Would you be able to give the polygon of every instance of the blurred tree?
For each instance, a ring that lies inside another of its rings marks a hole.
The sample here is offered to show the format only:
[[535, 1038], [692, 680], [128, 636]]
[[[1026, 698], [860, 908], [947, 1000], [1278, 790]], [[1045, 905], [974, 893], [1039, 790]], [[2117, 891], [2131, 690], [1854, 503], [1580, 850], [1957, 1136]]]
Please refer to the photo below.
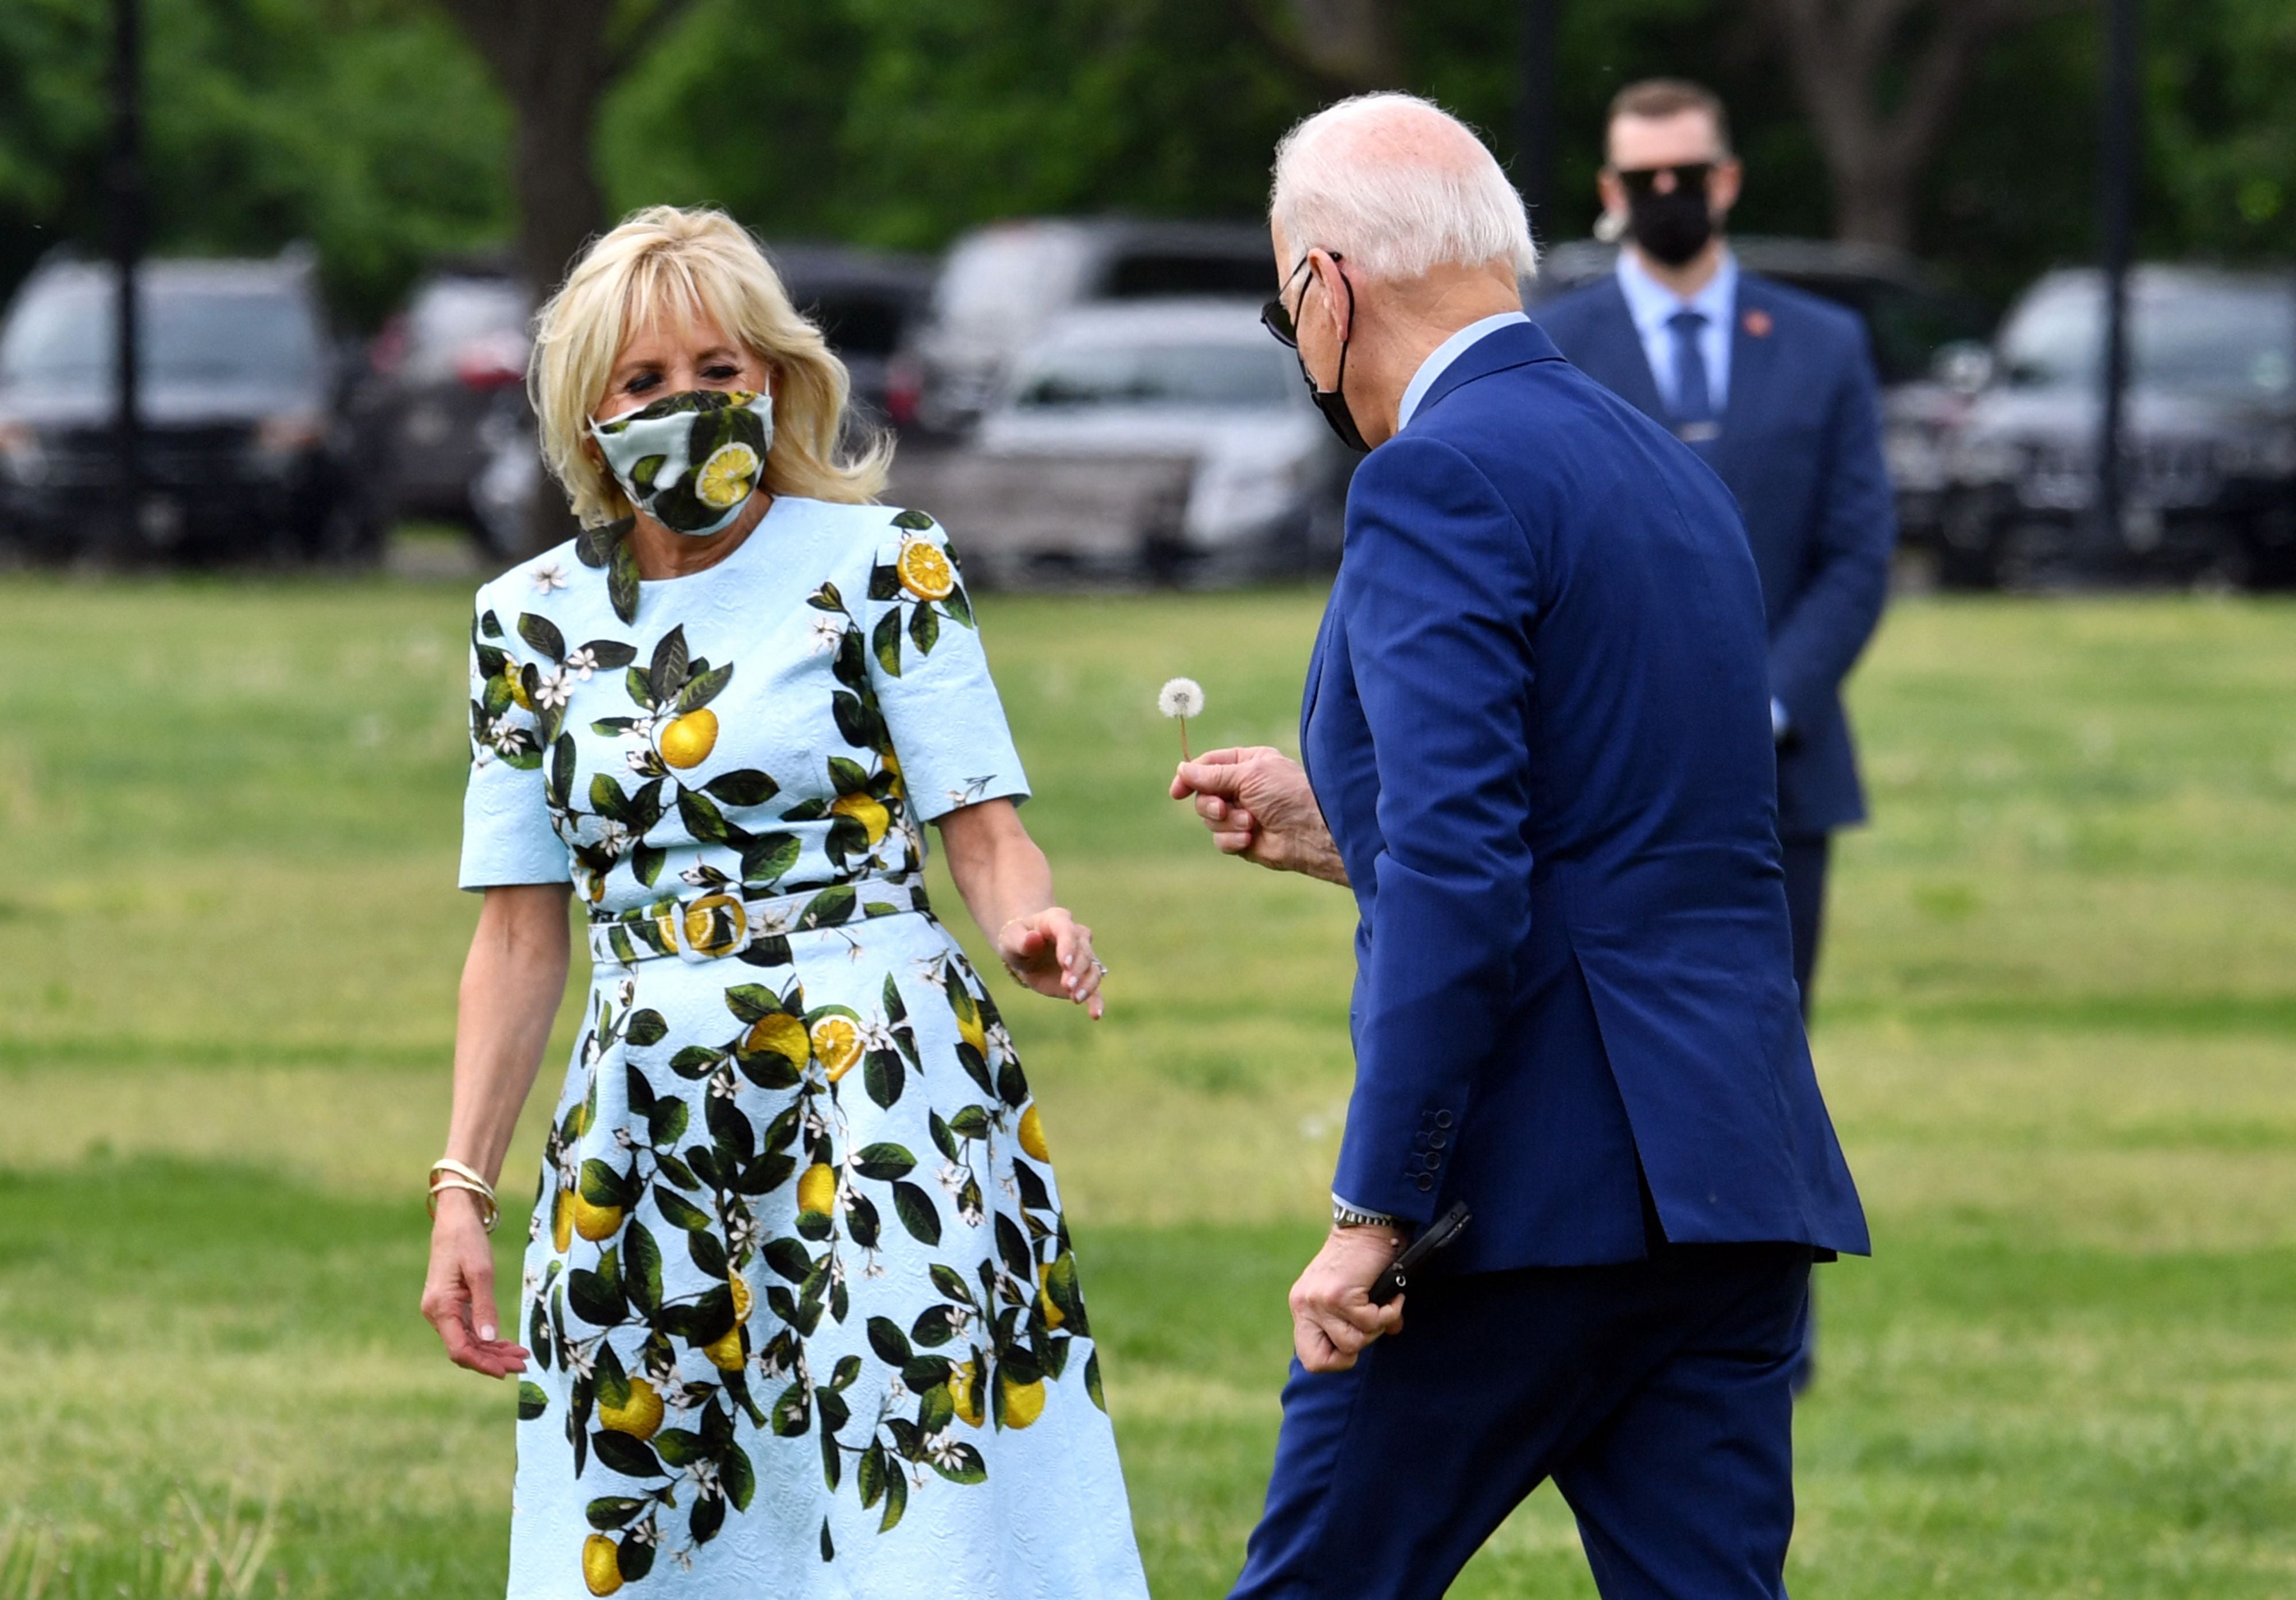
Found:
[[1240, 15], [1279, 57], [1306, 75], [1327, 98], [1407, 85], [1400, 0], [1284, 0], [1289, 22], [1272, 19], [1256, 0], [1233, 0]]
[[1759, 8], [1784, 53], [1796, 88], [1824, 152], [1833, 186], [1835, 234], [1844, 240], [1910, 248], [1921, 184], [1985, 47], [2004, 30], [2087, 0], [1759, 0]]
[[515, 258], [521, 275], [539, 296], [554, 287], [586, 240], [604, 220], [604, 204], [594, 161], [594, 135], [601, 103], [615, 81], [674, 30], [693, 0], [439, 0], [480, 53], [514, 111], [516, 127], [512, 171], [519, 217]]
[[[416, 0], [148, 0], [147, 141], [153, 245], [163, 253], [268, 253], [299, 238], [316, 245], [332, 300], [351, 323], [368, 326], [381, 317], [426, 260], [498, 240], [507, 217], [501, 162], [506, 128], [500, 102], [447, 25]], [[62, 244], [99, 248], [103, 234], [104, 77], [109, 0], [0, 0], [0, 290], [9, 289], [42, 254]]]

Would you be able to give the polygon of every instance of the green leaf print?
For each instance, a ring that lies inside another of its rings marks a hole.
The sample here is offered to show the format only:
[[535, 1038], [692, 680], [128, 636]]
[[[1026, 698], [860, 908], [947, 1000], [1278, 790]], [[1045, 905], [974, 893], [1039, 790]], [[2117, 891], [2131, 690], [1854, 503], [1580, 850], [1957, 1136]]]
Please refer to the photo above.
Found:
[[628, 1019], [624, 1036], [626, 1042], [630, 1046], [646, 1047], [658, 1044], [668, 1036], [668, 1027], [666, 1019], [658, 1012], [649, 1009], [635, 1012]]
[[890, 1051], [872, 1051], [867, 1054], [865, 1071], [865, 1087], [871, 1099], [882, 1108], [890, 1109], [898, 1102], [903, 1090], [906, 1074], [898, 1054]]
[[861, 1149], [855, 1160], [856, 1169], [861, 1177], [879, 1181], [890, 1181], [906, 1177], [915, 1167], [915, 1157], [906, 1146], [890, 1143], [876, 1143]]
[[866, 1333], [872, 1349], [884, 1364], [897, 1368], [904, 1366], [913, 1358], [908, 1340], [897, 1325], [883, 1316], [873, 1316], [867, 1320]]
[[911, 614], [908, 631], [911, 640], [922, 656], [930, 653], [939, 640], [939, 613], [931, 603], [919, 603]]
[[589, 654], [594, 669], [611, 670], [626, 667], [636, 661], [637, 652], [634, 646], [620, 641], [606, 639], [591, 640], [580, 648]]
[[925, 513], [913, 509], [903, 509], [891, 519], [891, 526], [908, 531], [922, 532], [935, 527], [935, 521]]
[[739, 1446], [728, 1443], [718, 1459], [719, 1481], [727, 1499], [734, 1510], [747, 1512], [751, 1503], [756, 1487], [755, 1471], [750, 1457]]
[[667, 859], [666, 848], [640, 843], [633, 848], [630, 860], [633, 874], [640, 883], [648, 887], [653, 887]]
[[814, 1264], [809, 1254], [799, 1242], [787, 1238], [777, 1238], [768, 1243], [761, 1251], [761, 1257], [769, 1268], [791, 1283], [802, 1283], [811, 1273]]
[[808, 903], [800, 916], [799, 924], [801, 928], [813, 929], [840, 925], [851, 918], [857, 904], [857, 896], [851, 887], [840, 884], [824, 890]]
[[926, 1191], [911, 1182], [896, 1182], [892, 1186], [895, 1210], [905, 1228], [914, 1237], [929, 1246], [939, 1244], [942, 1230], [938, 1210]]
[[968, 629], [976, 628], [976, 621], [964, 589], [959, 585], [940, 603], [952, 619]]
[[767, 1016], [783, 1013], [786, 1009], [781, 997], [763, 985], [742, 984], [731, 987], [725, 992], [724, 998], [728, 1010], [740, 1022], [745, 1024], [754, 1024]]
[[487, 638], [498, 639], [504, 636], [504, 631], [497, 615], [494, 611], [488, 610], [481, 614], [479, 624], [480, 629]]
[[641, 596], [641, 576], [636, 554], [627, 537], [617, 540], [609, 558], [608, 579], [610, 601], [616, 614], [624, 624], [635, 624]]
[[630, 1301], [649, 1316], [660, 1309], [663, 1287], [661, 1257], [658, 1243], [643, 1224], [632, 1222], [626, 1235], [625, 1290]]
[[842, 612], [845, 609], [840, 592], [833, 583], [824, 581], [808, 598], [807, 603], [816, 609], [833, 612]]
[[701, 792], [680, 789], [677, 799], [677, 809], [681, 821], [691, 836], [700, 841], [723, 843], [728, 839], [728, 824], [713, 801]]
[[796, 866], [801, 855], [801, 843], [797, 835], [785, 833], [773, 833], [754, 837], [742, 849], [742, 879], [746, 885], [769, 886], [776, 882]]
[[654, 1198], [664, 1220], [672, 1226], [690, 1232], [706, 1230], [713, 1225], [711, 1218], [662, 1184], [657, 1183], [653, 1190]]
[[633, 666], [627, 670], [625, 680], [627, 691], [635, 703], [649, 710], [657, 709], [648, 678], [642, 669]]
[[734, 667], [727, 665], [703, 671], [692, 677], [677, 693], [675, 709], [677, 713], [683, 714], [702, 707], [717, 697], [729, 683], [734, 674]]
[[555, 663], [562, 661], [567, 651], [563, 634], [550, 619], [532, 613], [521, 613], [517, 623], [517, 630], [521, 637]]
[[845, 757], [831, 756], [827, 763], [828, 774], [839, 795], [842, 797], [867, 792], [870, 780], [869, 773], [857, 763]]
[[900, 610], [897, 607], [886, 611], [880, 619], [872, 634], [872, 651], [887, 675], [898, 678], [901, 675], [901, 632], [902, 621]]
[[611, 1531], [627, 1525], [651, 1503], [647, 1499], [627, 1497], [602, 1497], [590, 1501], [586, 1509], [586, 1516], [590, 1526], [601, 1531]]
[[521, 1381], [519, 1386], [518, 1405], [518, 1418], [522, 1422], [536, 1420], [547, 1410], [548, 1398], [545, 1391], [537, 1384], [530, 1381]]
[[602, 1464], [621, 1475], [636, 1479], [657, 1477], [662, 1475], [662, 1467], [655, 1451], [645, 1442], [617, 1432], [601, 1429], [591, 1434], [591, 1449]]
[[728, 806], [749, 807], [765, 804], [778, 793], [779, 786], [770, 775], [761, 770], [744, 768], [724, 774], [702, 786], [705, 792], [718, 800]]
[[675, 626], [657, 644], [648, 669], [647, 683], [654, 704], [668, 705], [685, 683], [689, 666], [688, 646], [681, 625]]

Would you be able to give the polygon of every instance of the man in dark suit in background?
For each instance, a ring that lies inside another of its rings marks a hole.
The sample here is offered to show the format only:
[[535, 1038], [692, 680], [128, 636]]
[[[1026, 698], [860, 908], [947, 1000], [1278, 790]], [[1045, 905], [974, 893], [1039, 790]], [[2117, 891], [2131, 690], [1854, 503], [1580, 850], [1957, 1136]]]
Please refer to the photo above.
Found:
[[1570, 362], [1688, 442], [1726, 484], [1741, 506], [1759, 571], [1767, 619], [1773, 726], [1777, 744], [1778, 814], [1797, 977], [1807, 1015], [1822, 920], [1832, 832], [1866, 816], [1840, 685], [1873, 633], [1885, 601], [1896, 520], [1882, 448], [1876, 387], [1864, 327], [1849, 311], [1739, 269], [1722, 231], [1742, 180], [1719, 98], [1695, 84], [1660, 78], [1627, 86], [1612, 101], [1601, 186], [1606, 232], [1625, 234], [1616, 276], [1531, 310]]

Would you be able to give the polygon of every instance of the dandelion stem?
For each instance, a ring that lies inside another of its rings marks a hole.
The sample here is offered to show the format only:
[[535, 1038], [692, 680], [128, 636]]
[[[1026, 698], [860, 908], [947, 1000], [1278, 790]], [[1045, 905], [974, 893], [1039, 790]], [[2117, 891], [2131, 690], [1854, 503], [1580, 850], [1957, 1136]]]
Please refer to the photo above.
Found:
[[1187, 719], [1184, 717], [1179, 718], [1180, 734], [1182, 743], [1184, 761], [1192, 760], [1187, 734]]

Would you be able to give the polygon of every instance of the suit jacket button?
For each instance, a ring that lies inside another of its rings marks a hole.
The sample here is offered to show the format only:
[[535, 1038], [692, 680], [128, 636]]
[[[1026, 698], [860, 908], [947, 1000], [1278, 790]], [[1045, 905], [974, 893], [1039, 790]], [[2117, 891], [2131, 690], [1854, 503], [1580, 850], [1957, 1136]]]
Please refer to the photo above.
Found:
[[1431, 1148], [1439, 1151], [1447, 1144], [1447, 1134], [1439, 1131], [1430, 1136], [1428, 1142]]
[[1432, 1174], [1420, 1176], [1416, 1181], [1417, 1188], [1422, 1192], [1431, 1191], [1433, 1187], [1435, 1180]]
[[1436, 1113], [1434, 1120], [1436, 1126], [1439, 1128], [1447, 1128], [1453, 1125], [1453, 1115], [1447, 1111], [1442, 1111]]

